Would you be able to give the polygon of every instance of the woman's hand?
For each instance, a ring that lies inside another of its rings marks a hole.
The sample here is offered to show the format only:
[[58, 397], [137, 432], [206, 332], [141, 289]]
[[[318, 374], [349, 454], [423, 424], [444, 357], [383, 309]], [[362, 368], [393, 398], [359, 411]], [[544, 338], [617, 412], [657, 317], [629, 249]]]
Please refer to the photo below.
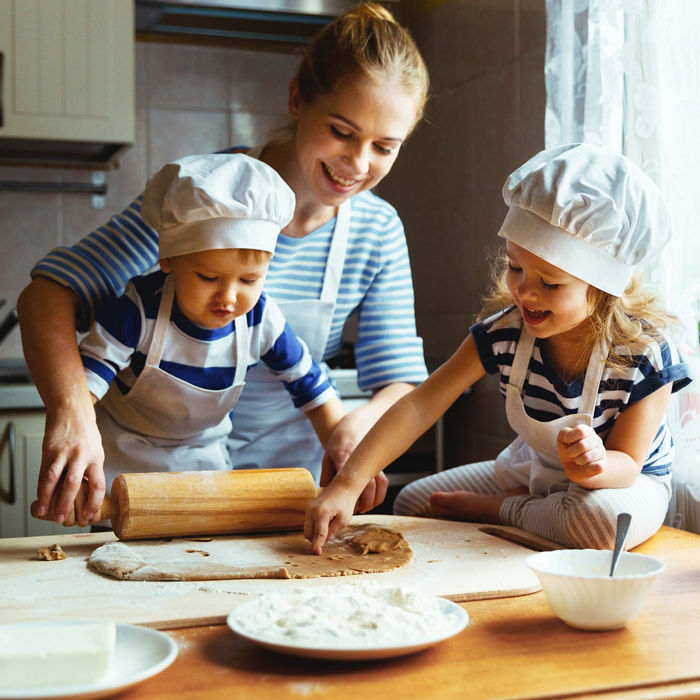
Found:
[[563, 428], [559, 433], [557, 439], [557, 452], [566, 474], [570, 480], [585, 486], [583, 482], [603, 472], [607, 465], [607, 451], [601, 439], [591, 426], [582, 424], [572, 428]]
[[321, 554], [324, 545], [328, 539], [341, 530], [349, 523], [357, 500], [357, 493], [338, 478], [307, 506], [304, 528], [304, 535], [311, 543], [312, 553]]
[[[339, 422], [328, 441], [323, 459], [320, 481], [320, 486], [328, 486], [337, 472], [340, 472], [357, 445], [372, 426], [376, 418], [362, 411], [363, 405], [348, 414]], [[382, 471], [373, 479], [365, 487], [355, 505], [355, 512], [364, 513], [371, 510], [383, 502], [388, 488], [388, 479]]]
[[[95, 421], [94, 410], [91, 403], [81, 411], [77, 406], [57, 413], [47, 413], [46, 425], [42, 449], [42, 461], [37, 487], [38, 515], [43, 515], [51, 510], [60, 525], [74, 510], [79, 526], [85, 526], [99, 510], [105, 496], [105, 478], [103, 468], [104, 455], [100, 434]], [[76, 499], [85, 479], [87, 481], [88, 493], [86, 498]]]

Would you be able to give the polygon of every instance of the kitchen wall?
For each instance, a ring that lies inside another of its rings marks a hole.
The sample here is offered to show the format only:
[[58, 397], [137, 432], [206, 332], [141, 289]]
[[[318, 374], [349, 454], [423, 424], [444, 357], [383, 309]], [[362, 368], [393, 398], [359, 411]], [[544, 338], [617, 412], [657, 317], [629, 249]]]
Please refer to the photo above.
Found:
[[[467, 333], [480, 304], [480, 295], [489, 283], [487, 258], [497, 245], [496, 234], [506, 210], [500, 191], [507, 174], [544, 146], [544, 60], [546, 33], [545, 0], [403, 0], [404, 11], [428, 66], [432, 82], [432, 95], [423, 121], [406, 145], [393, 170], [380, 187], [381, 193], [398, 208], [406, 229], [413, 268], [418, 332], [424, 338], [426, 357], [431, 369], [449, 357]], [[512, 439], [495, 379], [489, 375], [476, 384], [471, 393], [460, 398], [445, 417], [446, 467], [491, 458]]]
[[[0, 319], [14, 304], [19, 293], [29, 280], [29, 272], [36, 261], [54, 246], [73, 244], [90, 231], [106, 222], [110, 215], [124, 208], [143, 188], [149, 174], [171, 159], [200, 152], [210, 152], [237, 144], [255, 144], [262, 141], [271, 127], [285, 123], [287, 116], [286, 90], [300, 58], [291, 51], [287, 53], [237, 49], [228, 47], [139, 40], [135, 46], [137, 123], [135, 144], [123, 152], [106, 173], [107, 193], [103, 209], [92, 209], [90, 195], [0, 191], [0, 235], [3, 243], [0, 261], [0, 299], [6, 298], [8, 303], [0, 312]], [[0, 181], [90, 182], [91, 170], [4, 166], [0, 164]], [[15, 329], [0, 346], [0, 359], [22, 357], [19, 329]]]
[[[432, 93], [425, 119], [412, 136], [379, 192], [398, 208], [406, 227], [415, 281], [417, 321], [431, 368], [445, 360], [466, 334], [488, 280], [486, 258], [506, 209], [499, 192], [507, 174], [544, 145], [544, 102], [545, 0], [403, 0], [402, 8], [426, 60], [432, 79]], [[13, 300], [26, 283], [32, 264], [54, 245], [69, 245], [100, 224], [141, 191], [149, 173], [168, 160], [186, 154], [213, 151], [231, 144], [259, 143], [272, 125], [286, 121], [286, 85], [295, 69], [299, 56], [212, 46], [138, 41], [136, 47], [137, 85], [137, 140], [107, 175], [108, 192], [104, 210], [91, 210], [89, 196], [0, 192], [0, 231], [4, 245], [0, 264], [0, 296]], [[485, 377], [453, 406], [445, 420], [447, 467], [493, 456], [512, 437], [493, 378]], [[21, 169], [0, 166], [0, 179], [89, 180], [89, 171]], [[22, 356], [17, 329], [0, 347], [0, 358]]]

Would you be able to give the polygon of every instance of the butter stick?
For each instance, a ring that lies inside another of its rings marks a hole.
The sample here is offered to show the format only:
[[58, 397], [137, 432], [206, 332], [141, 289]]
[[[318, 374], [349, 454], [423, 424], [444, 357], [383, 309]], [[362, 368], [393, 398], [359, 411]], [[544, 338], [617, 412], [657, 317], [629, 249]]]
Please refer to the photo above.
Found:
[[30, 623], [22, 625], [9, 625], [0, 627], [0, 689], [14, 689], [35, 688], [43, 686], [54, 688], [63, 685], [77, 685], [95, 683], [104, 677], [110, 668], [114, 657], [116, 636], [116, 627], [114, 622], [57, 622], [53, 623]]

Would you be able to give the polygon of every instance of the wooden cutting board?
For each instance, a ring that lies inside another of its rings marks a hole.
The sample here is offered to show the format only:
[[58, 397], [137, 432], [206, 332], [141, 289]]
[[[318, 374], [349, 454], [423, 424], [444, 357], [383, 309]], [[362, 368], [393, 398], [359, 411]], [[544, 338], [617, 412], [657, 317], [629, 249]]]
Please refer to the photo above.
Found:
[[[87, 568], [87, 556], [99, 545], [116, 540], [112, 533], [84, 534], [7, 539], [0, 539], [0, 619], [4, 623], [39, 620], [73, 619], [116, 620], [123, 623], [142, 624], [160, 629], [222, 623], [231, 610], [250, 596], [268, 592], [280, 592], [293, 587], [325, 586], [353, 581], [372, 581], [412, 587], [457, 601], [463, 601], [523, 595], [540, 590], [539, 581], [524, 562], [532, 550], [481, 531], [480, 525], [432, 519], [395, 516], [367, 515], [354, 517], [352, 523], [374, 523], [401, 531], [413, 550], [413, 558], [406, 567], [383, 573], [357, 576], [295, 580], [251, 580], [180, 582], [120, 581], [99, 575]], [[65, 560], [43, 562], [36, 558], [37, 548], [59, 543], [67, 555]], [[255, 545], [259, 535], [237, 535], [236, 540], [244, 539]], [[150, 546], [157, 547], [159, 541], [153, 541]]]

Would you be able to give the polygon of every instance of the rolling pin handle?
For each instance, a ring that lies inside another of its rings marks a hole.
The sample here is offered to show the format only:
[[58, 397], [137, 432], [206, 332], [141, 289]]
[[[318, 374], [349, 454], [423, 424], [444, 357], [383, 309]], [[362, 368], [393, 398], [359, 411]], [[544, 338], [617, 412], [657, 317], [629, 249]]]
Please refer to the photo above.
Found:
[[109, 497], [105, 497], [102, 505], [98, 512], [99, 520], [111, 520], [117, 516], [118, 512], [118, 504], [116, 501], [112, 501]]
[[[112, 501], [107, 496], [96, 513], [97, 520], [109, 520], [116, 516], [118, 512], [118, 504]], [[30, 507], [31, 516], [40, 520], [52, 522], [55, 521], [55, 511], [52, 506], [47, 513], [42, 516], [38, 516], [38, 501], [34, 501]], [[75, 508], [75, 506], [61, 524], [67, 527], [71, 527], [77, 524], [77, 518]]]

